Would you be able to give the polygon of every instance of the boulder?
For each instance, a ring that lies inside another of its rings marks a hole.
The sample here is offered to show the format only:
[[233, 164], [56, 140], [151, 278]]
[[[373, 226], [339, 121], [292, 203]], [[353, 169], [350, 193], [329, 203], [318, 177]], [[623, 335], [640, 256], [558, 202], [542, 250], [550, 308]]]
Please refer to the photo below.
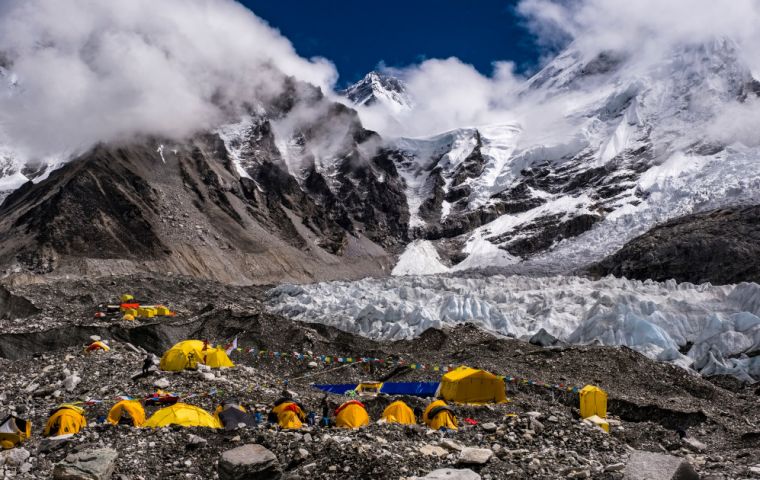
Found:
[[117, 451], [110, 448], [103, 448], [101, 449], [89, 450], [68, 455], [65, 459], [54, 467], [53, 476], [54, 480], [105, 480], [110, 479], [115, 467], [118, 455]]
[[30, 458], [30, 453], [23, 446], [18, 448], [13, 448], [9, 450], [0, 451], [0, 465], [19, 466], [23, 464], [26, 460]]
[[281, 478], [282, 472], [280, 465], [276, 456], [271, 451], [260, 445], [256, 444], [248, 444], [223, 452], [219, 461], [218, 468], [219, 480], [275, 480]]
[[459, 443], [453, 440], [448, 438], [441, 439], [440, 446], [441, 446], [451, 451], [457, 452], [461, 452], [465, 447]]
[[458, 463], [463, 464], [481, 465], [487, 463], [493, 455], [492, 449], [466, 447], [461, 451], [458, 459]]
[[482, 476], [469, 469], [457, 469], [446, 468], [433, 471], [422, 477], [412, 477], [416, 480], [480, 480]]
[[159, 378], [154, 382], [153, 386], [157, 388], [164, 389], [168, 388], [170, 385], [169, 379], [165, 378]]
[[652, 452], [634, 451], [631, 455], [626, 465], [624, 472], [624, 480], [699, 480], [699, 476], [691, 465], [684, 459], [670, 455]]
[[487, 422], [489, 423], [485, 423], [481, 424], [481, 427], [485, 432], [490, 433], [496, 432], [497, 428], [498, 428], [496, 424], [493, 422]]
[[554, 346], [562, 344], [560, 340], [555, 337], [547, 332], [543, 327], [539, 331], [530, 338], [529, 343], [539, 346], [544, 347]]

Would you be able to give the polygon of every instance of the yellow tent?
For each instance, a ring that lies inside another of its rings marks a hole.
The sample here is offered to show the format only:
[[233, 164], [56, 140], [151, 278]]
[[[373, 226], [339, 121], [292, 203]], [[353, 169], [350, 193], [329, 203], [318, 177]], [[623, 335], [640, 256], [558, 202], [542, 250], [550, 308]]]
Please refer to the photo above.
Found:
[[458, 403], [480, 404], [489, 403], [503, 403], [507, 401], [504, 379], [488, 372], [464, 366], [461, 366], [443, 375], [439, 388], [439, 397], [445, 400]]
[[361, 402], [355, 400], [351, 400], [341, 405], [336, 411], [336, 419], [335, 423], [337, 427], [355, 429], [369, 424], [369, 417], [364, 406]]
[[84, 415], [84, 410], [77, 406], [70, 404], [62, 404], [50, 417], [43, 432], [43, 436], [56, 436], [68, 434], [76, 434], [87, 424]]
[[423, 422], [430, 428], [436, 430], [443, 428], [454, 430], [458, 429], [457, 419], [451, 410], [443, 400], [436, 400], [427, 406], [423, 414]]
[[290, 401], [285, 401], [275, 406], [272, 410], [273, 413], [277, 415], [278, 423], [282, 429], [300, 429], [302, 426], [305, 419], [305, 414], [297, 403]]
[[399, 400], [392, 403], [383, 411], [382, 418], [386, 420], [388, 423], [411, 424], [416, 424], [416, 419], [413, 410], [405, 403]]
[[197, 340], [188, 340], [178, 343], [164, 353], [159, 364], [161, 370], [170, 371], [177, 371], [195, 368], [198, 363], [204, 364], [212, 368], [229, 367], [233, 367], [234, 363], [229, 358], [224, 350], [218, 348], [208, 347], [204, 350], [204, 342]]
[[180, 402], [168, 407], [161, 409], [156, 412], [145, 422], [144, 427], [151, 428], [156, 428], [165, 427], [171, 425], [177, 425], [185, 427], [205, 427], [217, 429], [222, 427], [219, 420], [209, 413], [201, 408]]
[[0, 448], [5, 449], [9, 449], [13, 448], [29, 438], [31, 435], [31, 421], [20, 419], [10, 414], [0, 425]]
[[226, 353], [224, 349], [218, 348], [210, 348], [203, 352], [203, 363], [212, 368], [223, 368], [234, 367], [234, 363], [230, 359]]
[[580, 413], [582, 418], [587, 418], [595, 415], [601, 418], [606, 418], [607, 414], [607, 395], [605, 391], [593, 385], [586, 385], [580, 392]]
[[145, 422], [145, 412], [140, 400], [122, 400], [114, 405], [109, 412], [107, 419], [109, 423], [116, 425], [120, 424], [131, 425], [135, 427], [141, 427]]

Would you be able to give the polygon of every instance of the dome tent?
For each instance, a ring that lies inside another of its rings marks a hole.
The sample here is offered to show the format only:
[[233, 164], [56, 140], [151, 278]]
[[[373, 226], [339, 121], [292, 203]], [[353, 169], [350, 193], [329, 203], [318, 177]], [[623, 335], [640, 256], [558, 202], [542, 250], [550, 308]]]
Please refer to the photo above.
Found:
[[217, 348], [207, 346], [203, 341], [197, 340], [186, 340], [176, 344], [166, 351], [161, 358], [160, 365], [160, 369], [166, 371], [180, 371], [186, 369], [193, 369], [200, 363], [212, 368], [220, 368], [233, 367], [234, 363], [229, 358], [224, 350]]
[[444, 428], [452, 430], [458, 429], [458, 426], [456, 418], [453, 412], [443, 400], [436, 400], [427, 406], [423, 414], [423, 421], [430, 429], [437, 430]]
[[0, 448], [5, 449], [13, 448], [29, 438], [31, 435], [31, 421], [21, 419], [10, 414], [3, 422], [0, 422]]
[[196, 406], [179, 402], [171, 406], [156, 411], [143, 426], [147, 428], [159, 428], [174, 425], [186, 427], [204, 427], [216, 429], [221, 428], [219, 420], [209, 413], [201, 408]]
[[489, 372], [464, 366], [461, 366], [443, 375], [438, 392], [436, 396], [447, 401], [458, 403], [478, 404], [493, 403], [507, 403], [505, 380]]
[[143, 407], [139, 400], [123, 400], [116, 403], [111, 409], [108, 414], [107, 421], [114, 425], [122, 424], [137, 427], [141, 427], [145, 422], [145, 412]]
[[335, 412], [336, 418], [335, 423], [337, 427], [355, 429], [369, 424], [369, 417], [364, 405], [360, 402], [355, 400], [351, 400], [342, 404]]
[[83, 409], [73, 404], [62, 404], [56, 409], [50, 417], [43, 432], [43, 436], [57, 436], [69, 434], [77, 434], [81, 429], [87, 425]]
[[387, 423], [407, 424], [410, 425], [416, 424], [416, 419], [413, 410], [404, 402], [400, 400], [392, 402], [383, 412], [382, 417]]

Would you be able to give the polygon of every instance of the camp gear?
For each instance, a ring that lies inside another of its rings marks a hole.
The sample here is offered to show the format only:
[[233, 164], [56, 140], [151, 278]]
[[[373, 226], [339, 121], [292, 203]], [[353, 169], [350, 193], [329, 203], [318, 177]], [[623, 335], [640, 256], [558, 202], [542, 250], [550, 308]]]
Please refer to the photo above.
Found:
[[488, 372], [464, 366], [461, 366], [443, 375], [439, 388], [438, 397], [451, 402], [475, 404], [494, 403], [503, 403], [507, 401], [504, 379]]
[[168, 392], [165, 392], [159, 389], [157, 392], [149, 395], [144, 398], [144, 403], [146, 406], [167, 405], [172, 405], [178, 402], [179, 397]]
[[236, 430], [242, 423], [247, 427], [254, 427], [257, 423], [254, 415], [246, 411], [246, 409], [241, 405], [235, 402], [226, 402], [216, 408], [214, 415], [219, 421], [222, 427], [226, 430]]
[[369, 417], [364, 405], [360, 402], [355, 400], [351, 400], [346, 402], [336, 409], [335, 414], [336, 418], [335, 423], [337, 427], [355, 429], [369, 424]]
[[184, 427], [204, 427], [216, 429], [221, 428], [219, 420], [203, 409], [195, 406], [179, 402], [171, 406], [161, 409], [156, 412], [148, 419], [144, 425], [147, 428], [159, 428], [171, 425], [176, 425]]
[[145, 422], [145, 412], [143, 407], [139, 400], [122, 400], [114, 405], [109, 412], [107, 419], [108, 422], [114, 425], [122, 424], [140, 428]]
[[0, 423], [0, 447], [3, 449], [8, 449], [13, 448], [29, 438], [31, 435], [31, 422], [27, 420], [24, 420], [10, 414], [5, 420]]
[[458, 428], [457, 420], [453, 412], [443, 400], [436, 400], [427, 406], [423, 414], [423, 421], [430, 429], [437, 430], [444, 428], [455, 430]]
[[302, 427], [306, 417], [302, 408], [296, 403], [290, 400], [276, 402], [271, 412], [277, 416], [277, 422], [282, 429], [299, 429]]
[[383, 383], [381, 382], [365, 382], [357, 385], [355, 389], [356, 393], [360, 396], [376, 396], [380, 393]]
[[223, 350], [215, 348], [208, 347], [206, 343], [199, 340], [187, 340], [178, 343], [164, 353], [161, 359], [160, 366], [161, 370], [170, 371], [180, 371], [186, 369], [192, 369], [196, 367], [198, 363], [204, 364], [212, 368], [218, 368], [233, 367], [234, 364]]
[[135, 316], [131, 314], [127, 313], [122, 318], [122, 320], [127, 321], [133, 321], [135, 320]]
[[76, 405], [68, 404], [62, 404], [54, 411], [49, 419], [43, 432], [43, 436], [57, 436], [69, 434], [77, 434], [87, 423], [84, 415], [84, 410]]
[[609, 433], [609, 424], [605, 419], [600, 417], [596, 415], [592, 415], [592, 416], [587, 417], [583, 420], [588, 421], [601, 428], [606, 432]]
[[392, 402], [383, 412], [382, 417], [387, 423], [412, 424], [416, 424], [416, 419], [413, 410], [405, 403], [401, 400]]
[[93, 342], [85, 348], [85, 353], [89, 353], [97, 351], [102, 351], [107, 352], [111, 349], [104, 342], [100, 341], [96, 341], [94, 342]]
[[120, 298], [121, 303], [126, 303], [134, 300], [134, 296], [130, 294], [122, 294]]
[[595, 415], [601, 418], [606, 418], [607, 414], [607, 395], [605, 391], [593, 385], [587, 385], [579, 392], [580, 406], [580, 413], [582, 418], [587, 418]]

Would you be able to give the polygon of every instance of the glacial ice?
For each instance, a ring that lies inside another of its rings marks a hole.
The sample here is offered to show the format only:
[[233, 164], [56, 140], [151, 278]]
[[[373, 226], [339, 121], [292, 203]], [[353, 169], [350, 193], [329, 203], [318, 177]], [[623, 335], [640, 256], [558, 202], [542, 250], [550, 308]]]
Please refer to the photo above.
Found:
[[760, 380], [760, 356], [750, 356], [760, 351], [760, 285], [754, 283], [720, 286], [667, 282], [641, 281], [610, 277], [597, 280], [566, 276], [536, 278], [523, 276], [457, 277], [441, 275], [368, 279], [352, 282], [327, 282], [308, 285], [282, 285], [269, 291], [268, 306], [270, 310], [296, 319], [321, 323], [373, 338], [394, 340], [414, 338], [430, 327], [439, 328], [469, 322], [498, 334], [522, 338], [535, 334], [542, 328], [559, 339], [576, 344], [626, 345], [654, 359], [693, 369], [705, 375], [728, 374], [749, 382]]

